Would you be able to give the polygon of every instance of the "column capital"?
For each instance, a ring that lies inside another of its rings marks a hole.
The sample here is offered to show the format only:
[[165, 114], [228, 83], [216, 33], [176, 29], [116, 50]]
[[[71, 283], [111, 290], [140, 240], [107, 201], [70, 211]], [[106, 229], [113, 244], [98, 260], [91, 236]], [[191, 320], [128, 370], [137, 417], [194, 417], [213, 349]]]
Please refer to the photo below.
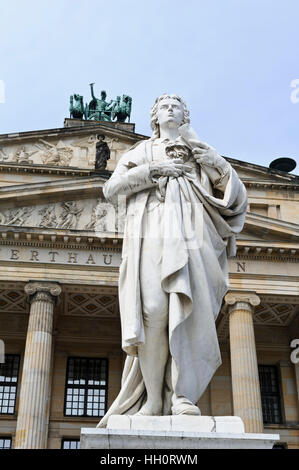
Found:
[[235, 309], [239, 307], [236, 305], [241, 303], [247, 305], [247, 306], [251, 311], [253, 306], [254, 307], [255, 307], [260, 304], [260, 299], [258, 295], [253, 291], [230, 291], [225, 297], [225, 301], [228, 306], [230, 307], [230, 311]]
[[47, 300], [53, 302], [61, 293], [62, 290], [58, 283], [44, 282], [31, 281], [25, 285], [24, 289], [26, 294], [30, 297], [30, 302], [37, 300]]

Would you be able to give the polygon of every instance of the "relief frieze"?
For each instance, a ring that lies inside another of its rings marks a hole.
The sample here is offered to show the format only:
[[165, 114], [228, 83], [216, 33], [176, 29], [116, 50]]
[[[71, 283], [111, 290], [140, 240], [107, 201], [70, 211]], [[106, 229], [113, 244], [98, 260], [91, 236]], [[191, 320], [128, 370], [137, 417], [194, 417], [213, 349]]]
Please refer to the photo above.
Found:
[[[38, 138], [34, 141], [25, 144], [21, 143], [0, 146], [0, 162], [32, 165], [36, 164], [43, 165], [67, 167], [69, 166], [81, 168], [95, 168], [96, 154], [96, 146], [99, 141], [100, 134], [95, 133], [84, 137], [80, 136], [73, 138], [68, 137], [57, 140], [49, 138]], [[106, 142], [109, 148], [111, 154], [110, 159], [117, 160], [120, 154], [124, 152], [131, 145], [119, 141], [119, 137], [112, 137], [104, 136]]]
[[21, 207], [12, 209], [0, 210], [0, 225], [24, 227], [34, 227], [55, 229], [92, 230], [96, 235], [106, 231], [119, 232], [123, 231], [123, 223], [119, 223], [118, 218], [118, 212], [113, 209], [103, 198], [74, 201], [66, 201], [42, 205]]

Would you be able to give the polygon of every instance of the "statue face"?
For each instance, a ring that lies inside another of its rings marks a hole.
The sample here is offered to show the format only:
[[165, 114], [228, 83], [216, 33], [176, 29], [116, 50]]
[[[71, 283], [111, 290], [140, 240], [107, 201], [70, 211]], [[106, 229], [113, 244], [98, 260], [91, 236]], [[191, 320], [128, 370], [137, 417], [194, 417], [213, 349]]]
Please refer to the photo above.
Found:
[[182, 124], [184, 115], [183, 105], [178, 100], [171, 98], [166, 98], [161, 100], [158, 106], [157, 114], [158, 124], [163, 127], [174, 128], [178, 128]]

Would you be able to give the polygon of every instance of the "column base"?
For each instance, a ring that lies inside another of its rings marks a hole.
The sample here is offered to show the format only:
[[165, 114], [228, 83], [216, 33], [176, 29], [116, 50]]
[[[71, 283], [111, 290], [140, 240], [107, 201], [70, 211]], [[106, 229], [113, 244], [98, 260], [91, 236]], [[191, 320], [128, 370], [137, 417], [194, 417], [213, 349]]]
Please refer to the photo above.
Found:
[[245, 433], [242, 420], [235, 416], [220, 417], [200, 416], [144, 416], [112, 415], [108, 420], [107, 428], [81, 428], [80, 449], [271, 449], [276, 441], [281, 437], [277, 434], [261, 434]]

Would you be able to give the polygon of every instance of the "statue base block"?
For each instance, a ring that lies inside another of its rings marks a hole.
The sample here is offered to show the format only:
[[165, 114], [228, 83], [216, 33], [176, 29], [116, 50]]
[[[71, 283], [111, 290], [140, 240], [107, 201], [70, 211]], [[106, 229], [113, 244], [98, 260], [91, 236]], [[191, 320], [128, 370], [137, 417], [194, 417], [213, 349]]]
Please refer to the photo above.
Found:
[[204, 416], [190, 416], [186, 415], [176, 416], [145, 416], [113, 415], [108, 418], [107, 428], [82, 428], [80, 448], [85, 449], [271, 449], [276, 441], [280, 438], [278, 434], [263, 434], [245, 433], [242, 420], [235, 416], [220, 416], [216, 417]]

